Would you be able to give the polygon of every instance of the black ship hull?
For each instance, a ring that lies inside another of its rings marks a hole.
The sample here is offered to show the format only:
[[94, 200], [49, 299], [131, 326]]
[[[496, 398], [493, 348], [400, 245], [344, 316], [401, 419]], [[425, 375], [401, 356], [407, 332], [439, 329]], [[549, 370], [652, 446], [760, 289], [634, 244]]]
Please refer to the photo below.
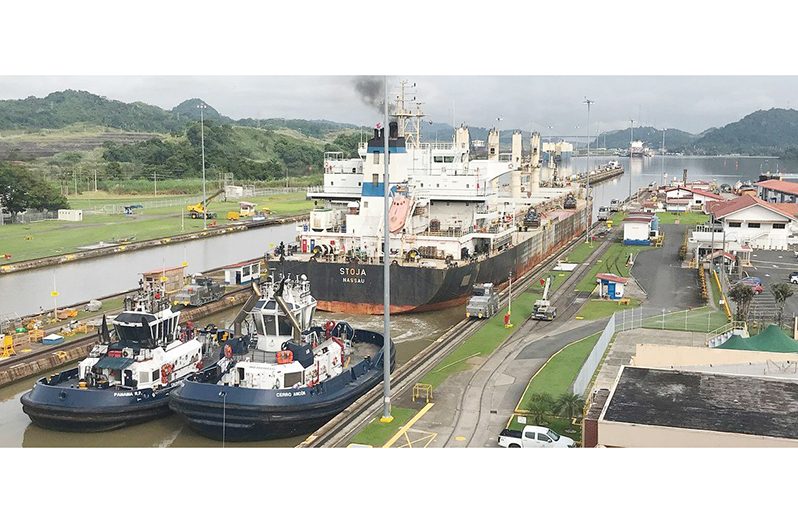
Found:
[[71, 369], [51, 378], [44, 378], [38, 381], [31, 390], [20, 397], [24, 412], [29, 416], [34, 424], [47, 429], [68, 432], [99, 432], [113, 430], [142, 423], [170, 415], [169, 403], [169, 394], [177, 385], [155, 391], [151, 389], [129, 390], [111, 388], [107, 389], [81, 389], [77, 387], [77, 369]]
[[[391, 289], [391, 313], [401, 313], [437, 310], [462, 304], [469, 298], [473, 284], [492, 283], [498, 287], [506, 283], [510, 274], [517, 278], [532, 270], [550, 255], [584, 232], [587, 226], [587, 210], [583, 208], [571, 211], [558, 211], [558, 219], [540, 228], [523, 241], [489, 257], [444, 268], [425, 267], [417, 265], [390, 265]], [[383, 266], [379, 264], [355, 263], [305, 260], [289, 257], [272, 263], [272, 267], [285, 274], [305, 274], [314, 284], [313, 292], [320, 310], [358, 314], [383, 314]]]
[[[311, 433], [326, 423], [383, 380], [383, 353], [381, 349], [373, 360], [364, 360], [346, 369], [343, 373], [312, 388], [288, 389], [256, 389], [218, 385], [219, 368], [214, 365], [185, 380], [170, 396], [170, 407], [196, 432], [210, 439], [232, 441], [257, 441], [284, 438]], [[382, 334], [369, 331], [356, 330], [352, 341], [370, 343], [380, 346], [383, 342]], [[395, 350], [391, 347], [391, 370], [395, 364]]]

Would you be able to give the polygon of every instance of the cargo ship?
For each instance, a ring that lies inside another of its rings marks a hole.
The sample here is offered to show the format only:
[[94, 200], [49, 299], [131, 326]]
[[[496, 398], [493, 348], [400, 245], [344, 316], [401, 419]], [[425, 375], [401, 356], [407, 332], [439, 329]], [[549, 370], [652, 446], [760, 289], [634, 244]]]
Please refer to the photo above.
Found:
[[[401, 84], [388, 130], [378, 125], [369, 141], [360, 145], [357, 158], [346, 158], [339, 152], [325, 153], [323, 190], [307, 193], [315, 205], [307, 222], [298, 225], [297, 245], [293, 249], [279, 248], [270, 264], [283, 274], [306, 274], [313, 282], [319, 310], [363, 314], [383, 313], [383, 210], [385, 146], [384, 133], [389, 132], [389, 225], [390, 241], [391, 313], [403, 313], [440, 309], [465, 303], [474, 284], [504, 285], [508, 278], [521, 276], [588, 228], [589, 214], [583, 188], [577, 182], [563, 187], [545, 186], [548, 180], [541, 180], [539, 133], [532, 133], [527, 154], [524, 155], [521, 131], [513, 131], [511, 152], [501, 153], [498, 129], [489, 130], [485, 158], [473, 157], [468, 127], [460, 125], [449, 143], [421, 143], [420, 130], [424, 115], [414, 95], [411, 108], [408, 103], [405, 83]], [[533, 208], [541, 219], [536, 227], [524, 227], [524, 217]], [[577, 204], [567, 210], [562, 206], [568, 195]]]
[[171, 414], [168, 403], [169, 395], [185, 377], [197, 371], [203, 364], [203, 344], [195, 338], [191, 329], [179, 327], [180, 311], [171, 309], [164, 282], [142, 279], [140, 290], [135, 295], [126, 297], [124, 311], [113, 319], [114, 334], [108, 329], [105, 317], [99, 332], [99, 339], [86, 358], [75, 368], [38, 380], [30, 391], [21, 396], [23, 410], [35, 424], [48, 429], [73, 432], [97, 432], [111, 430], [148, 421]]
[[[246, 323], [252, 330], [246, 334], [215, 343], [218, 361], [184, 381], [170, 396], [170, 407], [194, 430], [204, 436], [223, 441], [254, 441], [288, 437], [313, 432], [383, 380], [383, 337], [382, 333], [352, 328], [348, 323], [328, 321], [321, 326], [313, 324], [316, 305], [308, 279], [302, 275], [291, 278], [272, 278], [261, 287]], [[391, 369], [395, 364], [395, 351], [391, 348]]]

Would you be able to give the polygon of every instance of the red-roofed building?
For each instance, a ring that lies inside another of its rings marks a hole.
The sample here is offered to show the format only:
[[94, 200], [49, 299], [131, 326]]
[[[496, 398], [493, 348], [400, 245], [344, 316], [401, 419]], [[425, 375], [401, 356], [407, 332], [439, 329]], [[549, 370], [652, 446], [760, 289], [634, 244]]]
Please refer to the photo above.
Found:
[[[719, 241], [732, 242], [742, 247], [746, 245], [754, 249], [763, 249], [780, 250], [789, 249], [791, 245], [798, 243], [798, 204], [776, 204], [766, 202], [754, 196], [747, 194], [734, 199], [720, 202], [707, 202], [706, 211], [712, 216], [712, 220], [720, 224], [715, 236], [716, 243], [713, 247], [710, 243], [698, 246], [699, 249], [715, 249], [732, 250], [722, 246]], [[706, 232], [698, 228], [691, 234], [690, 242], [705, 243], [711, 231], [711, 225]]]
[[625, 285], [629, 279], [610, 273], [600, 273], [596, 275], [596, 280], [599, 286], [599, 298], [619, 299], [623, 297]]
[[759, 187], [759, 196], [765, 201], [772, 203], [794, 203], [798, 202], [798, 183], [775, 179], [771, 179], [756, 183], [756, 186]]
[[705, 203], [709, 201], [720, 201], [723, 197], [705, 190], [692, 187], [678, 186], [680, 187], [672, 187], [664, 189], [665, 197], [665, 207], [668, 212], [685, 212], [694, 209], [702, 209]]

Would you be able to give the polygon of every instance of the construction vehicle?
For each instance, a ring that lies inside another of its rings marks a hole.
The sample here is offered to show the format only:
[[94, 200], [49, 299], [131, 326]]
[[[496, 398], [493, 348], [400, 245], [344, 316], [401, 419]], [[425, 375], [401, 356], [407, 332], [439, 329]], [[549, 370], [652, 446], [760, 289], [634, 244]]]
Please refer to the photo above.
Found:
[[484, 283], [486, 284], [474, 285], [472, 291], [472, 296], [466, 306], [466, 318], [478, 318], [480, 319], [492, 317], [498, 311], [499, 307], [498, 295], [495, 288], [492, 283]]
[[194, 219], [202, 218], [204, 216], [209, 219], [213, 219], [217, 217], [216, 213], [210, 212], [208, 210], [208, 204], [219, 195], [225, 193], [222, 188], [203, 201], [193, 204], [187, 206], [187, 210], [191, 218]]
[[564, 210], [565, 209], [575, 209], [577, 204], [577, 201], [573, 194], [568, 194], [565, 198], [563, 205]]
[[197, 307], [220, 299], [224, 293], [224, 286], [211, 278], [198, 273], [192, 276], [191, 283], [175, 294], [172, 300], [175, 305], [181, 305]]
[[533, 312], [532, 317], [537, 320], [550, 321], [554, 320], [556, 317], [556, 308], [551, 303], [548, 298], [550, 288], [551, 278], [549, 277], [544, 280], [540, 280], [543, 285], [544, 283], [544, 289], [542, 298], [535, 301], [533, 308]]

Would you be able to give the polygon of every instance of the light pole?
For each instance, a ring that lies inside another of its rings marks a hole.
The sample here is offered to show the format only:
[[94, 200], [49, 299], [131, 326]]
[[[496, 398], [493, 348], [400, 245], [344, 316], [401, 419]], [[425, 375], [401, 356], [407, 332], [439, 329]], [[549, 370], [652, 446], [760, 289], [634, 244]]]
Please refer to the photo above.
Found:
[[388, 79], [387, 75], [384, 79], [384, 121], [383, 132], [384, 138], [383, 142], [384, 150], [384, 190], [383, 243], [384, 305], [384, 334], [383, 357], [383, 385], [384, 397], [383, 414], [380, 420], [383, 424], [393, 422], [393, 417], [391, 413], [390, 360], [391, 341], [390, 322], [390, 253], [389, 210], [389, 128]]
[[501, 122], [503, 118], [501, 117], [497, 117], [497, 133], [498, 143], [496, 155], [497, 159], [499, 159], [501, 149], [500, 128], [500, 122]]
[[204, 136], [204, 109], [208, 107], [203, 102], [196, 106], [200, 109], [201, 117], [201, 140], [202, 162], [202, 177], [203, 199], [203, 228], [207, 230], [207, 209], [206, 188], [205, 165]]
[[631, 165], [632, 161], [632, 151], [633, 133], [633, 129], [634, 121], [632, 118], [630, 121], [630, 135], [629, 156], [630, 160], [629, 165], [629, 195], [628, 202], [631, 206], [632, 198], [632, 169]]
[[587, 160], [586, 195], [588, 207], [588, 221], [586, 231], [586, 237], [585, 242], [589, 244], [590, 234], [590, 228], [592, 217], [592, 200], [590, 196], [590, 111], [591, 105], [596, 102], [585, 97], [585, 99], [583, 103], [587, 105]]

